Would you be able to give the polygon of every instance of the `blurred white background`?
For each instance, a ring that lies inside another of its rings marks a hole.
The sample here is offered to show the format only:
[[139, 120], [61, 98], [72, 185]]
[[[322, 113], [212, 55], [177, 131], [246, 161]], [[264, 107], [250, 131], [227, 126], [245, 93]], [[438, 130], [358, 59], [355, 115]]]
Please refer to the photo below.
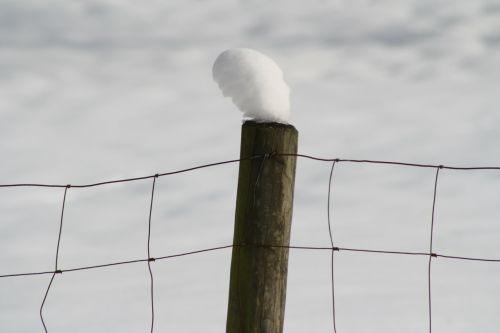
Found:
[[[324, 157], [380, 159], [463, 166], [499, 165], [500, 105], [500, 3], [494, 0], [437, 2], [425, 0], [383, 1], [370, 0], [342, 1], [208, 1], [22, 0], [0, 0], [0, 184], [27, 182], [77, 184], [153, 174], [238, 157], [241, 115], [228, 99], [223, 99], [211, 76], [212, 63], [220, 52], [231, 47], [252, 47], [274, 58], [284, 71], [292, 93], [292, 122], [300, 132], [299, 152]], [[428, 251], [434, 170], [340, 163], [336, 166], [332, 200], [333, 224], [337, 246], [423, 252]], [[427, 258], [340, 252], [336, 256], [337, 332], [427, 332]], [[151, 180], [102, 187], [68, 190], [59, 264], [63, 269], [145, 257]], [[158, 179], [152, 222], [152, 256], [159, 256], [232, 243], [237, 163]], [[145, 263], [56, 275], [43, 312], [49, 332], [149, 332], [149, 274]], [[224, 332], [231, 250], [214, 252], [153, 263], [155, 281], [155, 332]], [[438, 187], [434, 241], [434, 250], [442, 254], [500, 258], [500, 171], [467, 172], [442, 170]], [[53, 270], [63, 189], [0, 188], [0, 274]], [[500, 305], [500, 264], [455, 261], [438, 258], [433, 262], [433, 332], [497, 332], [500, 321], [496, 310]], [[285, 332], [332, 332], [329, 252], [291, 250]], [[330, 164], [300, 159], [298, 163], [292, 244], [330, 246], [325, 212]], [[44, 332], [38, 312], [51, 275], [0, 279], [0, 332]]]

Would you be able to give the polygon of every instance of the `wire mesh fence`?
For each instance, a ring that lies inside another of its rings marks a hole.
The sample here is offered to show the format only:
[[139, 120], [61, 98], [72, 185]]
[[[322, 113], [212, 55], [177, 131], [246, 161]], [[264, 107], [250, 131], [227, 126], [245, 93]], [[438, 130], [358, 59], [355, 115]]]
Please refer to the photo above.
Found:
[[[325, 181], [328, 185], [328, 190], [324, 197], [326, 208], [326, 225], [324, 229], [328, 236], [329, 246], [305, 245], [291, 245], [286, 248], [299, 251], [318, 251], [330, 253], [329, 263], [331, 290], [331, 328], [333, 332], [340, 332], [337, 314], [339, 307], [336, 301], [338, 289], [336, 282], [337, 269], [336, 260], [341, 253], [351, 253], [381, 255], [396, 255], [404, 257], [422, 257], [427, 259], [426, 269], [421, 273], [426, 275], [427, 286], [426, 297], [427, 317], [427, 332], [433, 332], [433, 293], [435, 288], [433, 284], [433, 269], [437, 264], [437, 259], [456, 261], [469, 261], [496, 264], [500, 263], [500, 257], [483, 257], [450, 253], [443, 253], [435, 250], [435, 236], [436, 212], [439, 208], [440, 177], [445, 171], [480, 172], [500, 171], [500, 167], [486, 166], [463, 167], [386, 161], [321, 158], [297, 153], [297, 157], [320, 163], [328, 163], [330, 167], [328, 177]], [[155, 332], [155, 316], [157, 312], [155, 308], [155, 276], [153, 266], [156, 261], [163, 261], [205, 253], [210, 253], [243, 246], [271, 248], [282, 247], [275, 244], [216, 244], [210, 247], [192, 248], [187, 251], [179, 251], [152, 257], [151, 250], [152, 226], [155, 222], [153, 215], [155, 204], [155, 188], [159, 178], [191, 173], [197, 170], [238, 163], [243, 160], [269, 158], [269, 156], [258, 155], [242, 159], [237, 159], [201, 165], [181, 170], [140, 177], [113, 180], [87, 184], [69, 184], [17, 183], [0, 185], [0, 190], [6, 188], [31, 188], [35, 187], [60, 189], [61, 193], [57, 241], [54, 245], [54, 264], [52, 269], [37, 271], [1, 273], [0, 280], [7, 279], [44, 275], [50, 277], [40, 301], [39, 316], [41, 324], [45, 332], [50, 332], [50, 324], [44, 315], [51, 293], [56, 286], [59, 275], [74, 272], [79, 272], [109, 267], [115, 267], [142, 263], [146, 265], [149, 287], [149, 332]], [[349, 246], [341, 246], [336, 237], [335, 206], [333, 196], [336, 192], [336, 169], [341, 164], [348, 167], [354, 164], [389, 166], [401, 168], [413, 168], [434, 170], [431, 193], [429, 200], [427, 243], [427, 251], [408, 251], [404, 249], [389, 249]], [[149, 210], [145, 227], [147, 231], [147, 237], [143, 245], [145, 256], [140, 258], [72, 266], [60, 265], [60, 256], [64, 234], [65, 209], [72, 194], [80, 189], [106, 186], [140, 181], [150, 181], [150, 194], [148, 200]]]

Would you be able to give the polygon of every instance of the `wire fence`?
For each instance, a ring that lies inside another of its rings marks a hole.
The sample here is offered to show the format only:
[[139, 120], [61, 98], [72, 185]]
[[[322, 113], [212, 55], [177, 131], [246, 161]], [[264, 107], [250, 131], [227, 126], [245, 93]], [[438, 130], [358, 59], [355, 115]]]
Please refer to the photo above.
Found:
[[[87, 184], [69, 184], [65, 185], [57, 184], [29, 183], [0, 184], [0, 188], [25, 187], [38, 187], [59, 188], [63, 189], [62, 203], [54, 266], [54, 270], [3, 274], [0, 278], [13, 278], [25, 276], [46, 275], [51, 276], [39, 309], [39, 316], [45, 332], [48, 333], [48, 329], [44, 319], [44, 308], [56, 275], [71, 272], [89, 270], [107, 267], [140, 263], [147, 263], [150, 286], [150, 332], [154, 332], [155, 319], [154, 284], [154, 275], [151, 268], [152, 262], [239, 247], [283, 248], [300, 250], [331, 251], [331, 295], [333, 332], [337, 333], [336, 314], [335, 271], [335, 252], [356, 252], [378, 254], [391, 254], [409, 256], [419, 256], [428, 257], [427, 273], [426, 271], [428, 292], [427, 298], [428, 310], [428, 332], [432, 333], [433, 326], [432, 321], [432, 263], [435, 258], [442, 258], [454, 260], [476, 261], [494, 263], [500, 263], [500, 259], [460, 256], [456, 256], [434, 252], [433, 246], [435, 214], [437, 200], [439, 176], [442, 170], [480, 171], [493, 170], [500, 171], [500, 167], [488, 166], [463, 167], [427, 164], [421, 164], [389, 161], [328, 158], [323, 158], [302, 154], [277, 154], [271, 156], [267, 154], [206, 164], [180, 170], [140, 177], [113, 180]], [[314, 246], [286, 246], [271, 244], [229, 244], [155, 257], [151, 257], [150, 249], [152, 216], [156, 181], [159, 177], [172, 176], [201, 169], [236, 163], [247, 160], [272, 158], [274, 156], [292, 156], [322, 162], [331, 163], [328, 181], [327, 208], [327, 220], [330, 245], [326, 247]], [[335, 166], [340, 163], [357, 163], [390, 165], [414, 168], [426, 168], [435, 169], [431, 216], [429, 230], [429, 252], [389, 251], [385, 250], [343, 247], [335, 246], [334, 229], [331, 210], [331, 195], [334, 188], [334, 176]], [[103, 186], [113, 184], [138, 181], [152, 179], [151, 192], [149, 207], [147, 247], [147, 258], [114, 262], [96, 265], [68, 268], [61, 268], [58, 264], [67, 194], [73, 189]]]

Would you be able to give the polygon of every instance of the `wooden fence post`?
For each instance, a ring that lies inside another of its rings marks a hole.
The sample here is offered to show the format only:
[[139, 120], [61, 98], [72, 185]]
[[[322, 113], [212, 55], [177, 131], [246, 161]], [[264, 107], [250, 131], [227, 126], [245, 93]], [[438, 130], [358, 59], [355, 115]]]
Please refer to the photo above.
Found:
[[[293, 196], [295, 176], [298, 133], [294, 126], [275, 123], [260, 123], [252, 121], [247, 121], [242, 125], [241, 158], [259, 155], [264, 157], [245, 160], [240, 162], [234, 235], [231, 268], [228, 311], [226, 333], [282, 333], [283, 329], [288, 263], [288, 257], [293, 204]], [[285, 156], [281, 154], [292, 154], [292, 156]]]

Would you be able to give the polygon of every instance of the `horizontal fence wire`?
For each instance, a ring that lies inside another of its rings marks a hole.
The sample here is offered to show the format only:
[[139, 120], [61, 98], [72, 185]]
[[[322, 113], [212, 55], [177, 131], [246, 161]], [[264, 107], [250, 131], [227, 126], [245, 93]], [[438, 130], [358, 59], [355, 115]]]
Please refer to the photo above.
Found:
[[[438, 183], [440, 170], [460, 170], [464, 171], [483, 170], [500, 170], [499, 166], [478, 166], [470, 167], [412, 163], [391, 161], [356, 159], [325, 158], [302, 154], [284, 154], [275, 152], [271, 153], [205, 164], [179, 170], [146, 176], [105, 181], [87, 184], [73, 185], [48, 184], [38, 183], [24, 183], [0, 184], [0, 188], [31, 187], [64, 188], [59, 230], [57, 241], [54, 270], [35, 272], [0, 274], [0, 278], [10, 278], [41, 275], [52, 275], [44, 296], [40, 309], [40, 317], [44, 330], [49, 333], [43, 315], [43, 310], [48, 296], [57, 274], [66, 273], [140, 263], [147, 263], [150, 281], [150, 299], [151, 315], [150, 332], [154, 332], [154, 276], [151, 266], [151, 262], [167, 260], [204, 253], [230, 249], [237, 247], [258, 247], [276, 249], [317, 251], [331, 251], [331, 285], [333, 332], [337, 333], [335, 305], [334, 260], [335, 252], [353, 252], [394, 255], [417, 256], [423, 256], [428, 257], [427, 279], [428, 283], [428, 332], [432, 333], [432, 279], [431, 268], [433, 260], [440, 258], [452, 260], [474, 261], [496, 263], [500, 263], [500, 259], [470, 257], [464, 256], [456, 256], [433, 252], [433, 235]], [[277, 156], [288, 157], [297, 157], [331, 163], [331, 168], [328, 180], [327, 211], [327, 218], [330, 246], [319, 247], [315, 246], [310, 246], [263, 244], [250, 244], [246, 243], [224, 245], [155, 257], [151, 256], [150, 249], [152, 220], [151, 219], [153, 207], [156, 179], [160, 177], [168, 176], [195, 171], [196, 170], [258, 159], [269, 159]], [[410, 252], [406, 251], [353, 248], [335, 246], [331, 208], [331, 194], [333, 186], [334, 167], [338, 163], [357, 163], [390, 165], [419, 168], [436, 168], [432, 205], [429, 248], [429, 252]], [[147, 252], [147, 258], [136, 259], [124, 261], [113, 262], [96, 265], [68, 268], [59, 268], [58, 262], [63, 224], [63, 220], [67, 194], [69, 189], [94, 187], [142, 180], [153, 179], [152, 184], [148, 223]]]
[[320, 246], [298, 246], [292, 245], [288, 246], [278, 245], [254, 244], [230, 244], [178, 253], [156, 257], [136, 259], [124, 261], [120, 261], [96, 265], [78, 267], [63, 269], [34, 272], [20, 273], [16, 273], [0, 275], [0, 278], [19, 277], [25, 276], [46, 275], [59, 274], [110, 267], [138, 263], [144, 263], [150, 261], [159, 261], [171, 259], [227, 249], [235, 247], [250, 247], [273, 248], [279, 248], [295, 250], [325, 251], [346, 252], [354, 252], [378, 254], [417, 256], [431, 256], [437, 258], [441, 258], [453, 260], [475, 261], [482, 262], [493, 262], [500, 263], [500, 259], [495, 259], [455, 256], [437, 253], [379, 250], [356, 248]]
[[403, 166], [421, 168], [438, 168], [452, 170], [462, 170], [466, 171], [479, 170], [500, 170], [500, 166], [477, 166], [467, 167], [412, 163], [391, 161], [356, 159], [324, 158], [303, 154], [274, 153], [272, 154], [261, 154], [243, 158], [223, 161], [200, 165], [184, 169], [145, 176], [112, 180], [86, 184], [76, 184], [71, 185], [63, 184], [24, 183], [0, 184], [0, 188], [17, 187], [38, 187], [61, 188], [69, 187], [74, 188], [83, 188], [94, 187], [112, 184], [129, 182], [150, 179], [157, 177], [169, 176], [222, 165], [236, 163], [243, 161], [264, 158], [268, 158], [274, 156], [280, 156], [299, 157], [317, 161], [330, 162], [342, 162], [372, 164], [381, 164]]
[[243, 161], [255, 159], [265, 157], [265, 155], [256, 155], [249, 157], [205, 164], [184, 169], [168, 172], [145, 176], [121, 179], [105, 181], [90, 184], [70, 185], [53, 184], [33, 183], [0, 184], [0, 188], [9, 187], [38, 187], [61, 188], [69, 187], [74, 188], [86, 188], [121, 183], [130, 182], [149, 179], [185, 173], [201, 169], [235, 163]]
[[291, 246], [258, 244], [230, 244], [184, 252], [167, 255], [151, 258], [146, 258], [123, 261], [114, 262], [96, 265], [76, 267], [72, 268], [36, 272], [16, 273], [0, 275], [0, 278], [19, 277], [25, 276], [59, 274], [70, 272], [96, 269], [129, 264], [142, 263], [149, 261], [159, 261], [181, 257], [216, 251], [238, 247], [251, 247], [274, 248], [280, 248], [296, 250], [326, 251], [347, 252], [359, 252], [364, 253], [398, 255], [421, 256], [431, 256], [437, 258], [441, 258], [455, 260], [473, 261], [484, 262], [493, 262], [500, 263], [500, 259], [495, 259], [455, 256], [436, 253], [379, 250], [355, 248], [337, 247], [301, 246], [289, 245]]

